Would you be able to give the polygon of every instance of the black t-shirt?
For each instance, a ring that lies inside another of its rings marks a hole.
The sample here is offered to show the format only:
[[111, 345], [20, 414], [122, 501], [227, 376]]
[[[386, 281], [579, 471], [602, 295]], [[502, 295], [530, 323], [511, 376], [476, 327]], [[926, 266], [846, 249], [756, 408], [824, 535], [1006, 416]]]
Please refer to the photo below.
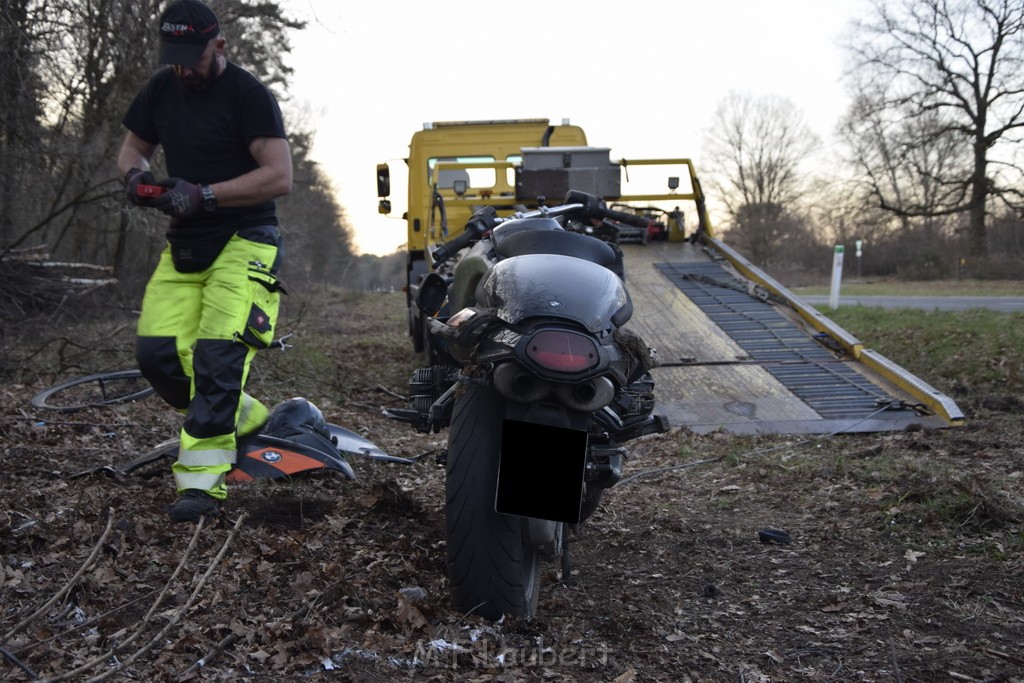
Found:
[[[159, 70], [138, 93], [122, 120], [124, 125], [143, 140], [163, 146], [169, 175], [200, 184], [211, 184], [235, 178], [259, 167], [248, 150], [252, 140], [259, 137], [286, 137], [280, 109], [272, 93], [250, 73], [228, 61], [224, 70], [205, 93], [190, 93], [183, 87], [170, 67]], [[277, 225], [274, 201], [270, 200], [257, 205], [242, 207], [219, 207], [213, 212], [202, 211], [172, 222], [168, 234], [170, 243], [225, 243], [239, 228], [257, 225]]]

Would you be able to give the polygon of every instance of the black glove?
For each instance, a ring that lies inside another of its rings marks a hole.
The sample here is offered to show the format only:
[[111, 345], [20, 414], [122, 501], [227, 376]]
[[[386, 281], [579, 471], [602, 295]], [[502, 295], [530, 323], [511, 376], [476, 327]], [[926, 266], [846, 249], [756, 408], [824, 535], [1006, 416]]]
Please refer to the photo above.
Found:
[[201, 186], [178, 178], [167, 178], [157, 183], [161, 186], [168, 188], [164, 193], [153, 199], [150, 205], [168, 215], [178, 218], [182, 218], [194, 214], [202, 208], [202, 199]]
[[129, 202], [138, 206], [151, 206], [151, 198], [139, 195], [137, 189], [139, 185], [151, 185], [156, 183], [154, 175], [149, 171], [145, 171], [133, 167], [124, 175], [123, 179], [126, 190], [126, 197]]

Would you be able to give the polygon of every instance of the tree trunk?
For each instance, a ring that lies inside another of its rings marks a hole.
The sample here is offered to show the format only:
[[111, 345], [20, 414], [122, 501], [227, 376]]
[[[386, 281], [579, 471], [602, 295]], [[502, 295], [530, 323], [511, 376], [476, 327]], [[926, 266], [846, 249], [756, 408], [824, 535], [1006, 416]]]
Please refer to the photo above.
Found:
[[974, 150], [974, 168], [972, 180], [968, 235], [968, 255], [974, 257], [984, 257], [988, 255], [988, 245], [986, 229], [986, 201], [988, 196], [987, 161], [984, 139], [976, 142]]

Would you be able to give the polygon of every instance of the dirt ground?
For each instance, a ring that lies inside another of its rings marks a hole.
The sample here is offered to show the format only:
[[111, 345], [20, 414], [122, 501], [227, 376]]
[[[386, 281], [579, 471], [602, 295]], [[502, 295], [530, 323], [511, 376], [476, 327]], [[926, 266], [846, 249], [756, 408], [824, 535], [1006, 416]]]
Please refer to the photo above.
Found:
[[[45, 677], [174, 680], [747, 681], [1024, 681], [1024, 410], [1019, 396], [958, 396], [969, 422], [959, 429], [824, 437], [743, 437], [675, 432], [634, 443], [625, 476], [642, 475], [615, 487], [572, 545], [572, 576], [562, 578], [557, 560], [546, 566], [537, 619], [492, 623], [452, 611], [446, 590], [442, 470], [433, 460], [446, 435], [423, 435], [381, 417], [382, 406], [398, 407], [415, 360], [406, 345], [402, 294], [317, 296], [318, 303], [292, 301], [284, 327], [295, 331], [300, 351], [260, 354], [250, 388], [271, 402], [301, 394], [315, 401], [331, 421], [366, 436], [390, 454], [418, 458], [415, 465], [355, 461], [357, 481], [331, 476], [233, 486], [225, 513], [197, 534], [193, 525], [169, 525], [164, 509], [173, 499], [169, 466], [162, 462], [133, 475], [70, 475], [98, 465], [123, 463], [175, 433], [180, 418], [152, 397], [131, 405], [62, 414], [33, 409], [29, 398], [56, 378], [131, 365], [131, 311], [76, 317], [56, 327], [44, 320], [5, 332], [0, 395], [0, 560], [0, 678], [14, 681]], [[759, 542], [762, 529], [784, 530], [791, 543]]]

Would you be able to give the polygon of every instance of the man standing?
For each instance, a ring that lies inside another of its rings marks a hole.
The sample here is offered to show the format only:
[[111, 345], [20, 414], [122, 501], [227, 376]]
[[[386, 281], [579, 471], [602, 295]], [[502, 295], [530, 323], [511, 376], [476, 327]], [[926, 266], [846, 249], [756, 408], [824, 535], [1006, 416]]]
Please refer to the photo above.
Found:
[[[168, 243], [146, 288], [138, 324], [136, 354], [142, 373], [166, 402], [185, 413], [178, 458], [173, 467], [179, 498], [168, 511], [173, 522], [196, 521], [217, 511], [226, 494], [225, 476], [236, 459], [236, 437], [255, 431], [267, 420], [269, 409], [243, 391], [254, 353], [272, 342], [281, 289], [277, 277], [282, 248], [274, 199], [290, 192], [292, 177], [291, 157], [278, 104], [270, 91], [248, 72], [224, 58], [225, 41], [215, 12], [200, 0], [174, 0], [159, 18], [160, 64], [170, 65], [156, 72], [136, 96], [122, 121], [128, 130], [117, 158], [129, 202], [169, 214]], [[156, 147], [162, 146], [169, 177], [157, 182], [149, 167]]]

